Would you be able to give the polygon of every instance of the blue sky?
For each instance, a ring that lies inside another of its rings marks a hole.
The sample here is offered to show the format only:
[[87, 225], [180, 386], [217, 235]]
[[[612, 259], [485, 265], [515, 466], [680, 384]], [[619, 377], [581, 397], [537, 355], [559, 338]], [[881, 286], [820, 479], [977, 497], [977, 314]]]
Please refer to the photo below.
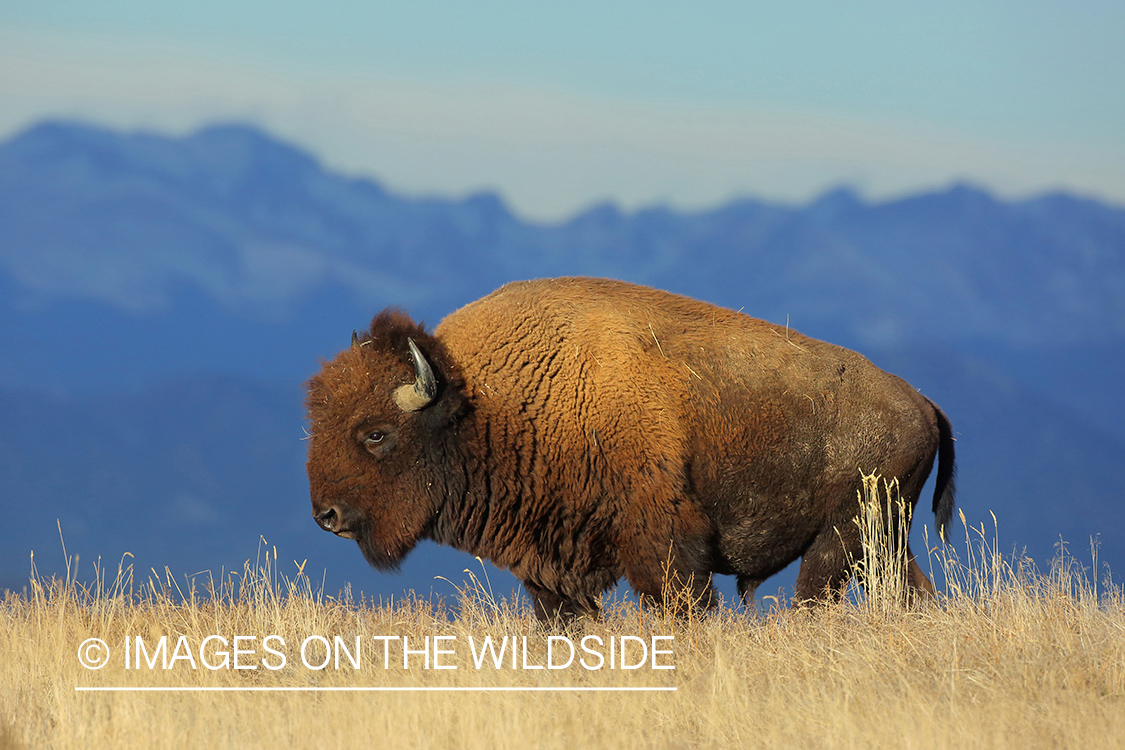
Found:
[[606, 198], [631, 208], [659, 202], [699, 209], [742, 194], [794, 202], [846, 183], [877, 199], [967, 179], [1012, 197], [1063, 188], [1125, 205], [1125, 3], [978, 0], [923, 4], [895, 2], [679, 3], [572, 2], [564, 4], [497, 2], [280, 2], [197, 0], [191, 3], [87, 0], [7, 0], [0, 4], [0, 138], [45, 117], [85, 118], [105, 125], [183, 133], [212, 121], [250, 121], [316, 152], [329, 166], [351, 174], [372, 176], [405, 193], [457, 195], [494, 188], [525, 216], [554, 220]]

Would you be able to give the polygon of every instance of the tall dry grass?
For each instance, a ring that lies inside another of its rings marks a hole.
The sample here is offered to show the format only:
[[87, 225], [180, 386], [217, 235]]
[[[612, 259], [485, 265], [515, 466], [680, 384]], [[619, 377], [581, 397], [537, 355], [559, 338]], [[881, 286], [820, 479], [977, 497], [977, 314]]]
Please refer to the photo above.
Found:
[[[580, 623], [564, 634], [577, 644], [584, 636], [671, 636], [673, 670], [625, 670], [474, 668], [468, 638], [527, 637], [529, 665], [545, 664], [548, 633], [534, 622], [529, 609], [491, 591], [486, 580], [469, 575], [453, 611], [441, 604], [411, 599], [381, 606], [342, 594], [328, 597], [303, 575], [282, 576], [274, 549], [264, 548], [239, 576], [191, 582], [153, 571], [141, 578], [127, 565], [82, 584], [72, 570], [56, 581], [33, 576], [28, 593], [4, 600], [0, 620], [0, 747], [433, 747], [438, 748], [727, 747], [1117, 747], [1125, 744], [1125, 602], [1119, 589], [1101, 586], [1071, 558], [1061, 556], [1046, 572], [999, 555], [994, 533], [966, 525], [960, 558], [946, 548], [930, 551], [928, 562], [942, 589], [937, 601], [905, 608], [893, 589], [901, 573], [885, 560], [859, 561], [867, 592], [815, 610], [778, 607], [751, 613], [725, 609], [707, 616], [609, 601], [602, 621]], [[183, 659], [170, 669], [125, 669], [119, 652], [126, 635], [155, 644], [161, 635], [198, 644], [209, 635], [284, 637], [290, 659], [281, 670], [190, 669]], [[358, 686], [423, 688], [576, 687], [676, 688], [670, 692], [78, 692], [78, 686], [345, 688]], [[458, 669], [425, 669], [416, 655], [410, 669], [402, 669], [399, 650], [386, 670], [378, 636], [452, 636], [442, 662]], [[314, 634], [365, 644], [360, 668], [307, 669], [295, 654], [302, 639]], [[88, 671], [76, 659], [79, 643], [101, 637], [116, 653], [103, 669]], [[891, 518], [877, 492], [871, 513]]]

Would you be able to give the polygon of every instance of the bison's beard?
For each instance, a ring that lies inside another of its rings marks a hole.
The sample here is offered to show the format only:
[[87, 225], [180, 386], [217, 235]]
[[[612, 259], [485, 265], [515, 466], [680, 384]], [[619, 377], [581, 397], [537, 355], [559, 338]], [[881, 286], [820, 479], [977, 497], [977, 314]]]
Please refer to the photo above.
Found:
[[398, 572], [403, 558], [415, 547], [416, 541], [395, 540], [392, 544], [390, 550], [383, 540], [377, 540], [372, 528], [365, 526], [360, 530], [356, 541], [365, 559], [370, 565], [378, 570], [386, 572]]

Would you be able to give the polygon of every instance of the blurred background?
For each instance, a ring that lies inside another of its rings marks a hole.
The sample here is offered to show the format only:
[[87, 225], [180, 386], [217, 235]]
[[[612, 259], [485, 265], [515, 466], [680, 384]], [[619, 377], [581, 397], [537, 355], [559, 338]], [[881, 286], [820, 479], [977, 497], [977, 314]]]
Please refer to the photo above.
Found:
[[[139, 573], [166, 567], [177, 577], [242, 569], [264, 537], [286, 575], [303, 570], [331, 594], [346, 584], [376, 599], [416, 591], [450, 596], [480, 564], [464, 554], [423, 543], [395, 576], [368, 569], [355, 545], [320, 531], [311, 518], [304, 468], [302, 384], [383, 306], [396, 305], [431, 323], [509, 280], [567, 274], [612, 276], [703, 298], [858, 350], [941, 404], [955, 427], [960, 477], [958, 507], [992, 536], [995, 513], [1000, 548], [1048, 565], [1061, 540], [1097, 578], [1125, 569], [1125, 129], [1125, 5], [1110, 2], [960, 1], [925, 7], [886, 2], [720, 3], [436, 3], [80, 0], [6, 0], [0, 13], [0, 586], [22, 590], [34, 562], [41, 574], [67, 570], [59, 532], [85, 578], [98, 558], [113, 573], [124, 554]], [[488, 568], [496, 593], [512, 592], [514, 578]], [[792, 584], [792, 569], [760, 588], [760, 596]], [[914, 528], [933, 525], [927, 489]]]

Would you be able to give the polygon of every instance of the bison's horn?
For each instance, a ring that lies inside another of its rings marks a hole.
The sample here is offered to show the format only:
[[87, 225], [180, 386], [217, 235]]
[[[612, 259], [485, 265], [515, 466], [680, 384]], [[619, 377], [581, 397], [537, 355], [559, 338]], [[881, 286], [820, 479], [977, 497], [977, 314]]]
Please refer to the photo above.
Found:
[[356, 330], [353, 330], [351, 341], [351, 346], [356, 348], [359, 344], [359, 338]]
[[427, 360], [412, 339], [408, 338], [407, 341], [416, 372], [416, 378], [414, 383], [398, 387], [394, 393], [394, 399], [397, 405], [404, 411], [410, 412], [420, 410], [433, 402], [437, 394], [437, 383], [432, 370]]

